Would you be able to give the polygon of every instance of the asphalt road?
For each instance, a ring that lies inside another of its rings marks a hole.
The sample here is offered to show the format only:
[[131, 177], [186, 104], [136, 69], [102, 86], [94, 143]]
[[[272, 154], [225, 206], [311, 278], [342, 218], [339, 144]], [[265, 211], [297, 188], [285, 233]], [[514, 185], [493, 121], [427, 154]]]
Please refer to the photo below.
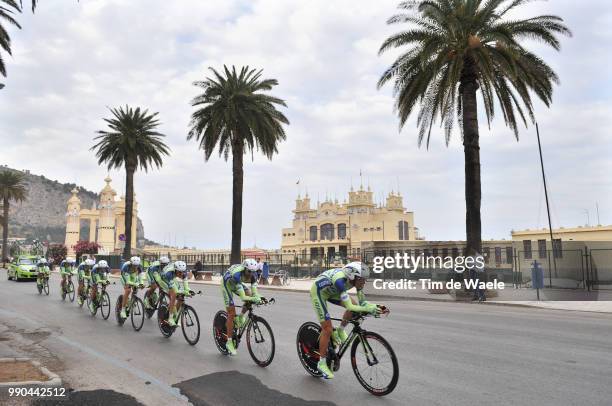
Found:
[[[179, 331], [168, 340], [161, 336], [154, 319], [146, 321], [141, 332], [134, 332], [129, 322], [118, 328], [112, 313], [108, 321], [91, 317], [88, 311], [60, 298], [58, 275], [52, 275], [50, 296], [39, 296], [34, 283], [7, 281], [3, 271], [0, 275], [0, 345], [11, 341], [15, 350], [30, 353], [60, 375], [76, 392], [107, 389], [130, 396], [147, 405], [187, 404], [187, 399], [178, 389], [188, 392], [192, 404], [273, 405], [319, 405], [332, 403], [338, 405], [610, 405], [612, 397], [612, 319], [602, 314], [487, 305], [404, 301], [386, 301], [392, 312], [387, 319], [368, 319], [363, 326], [382, 335], [392, 344], [399, 359], [400, 379], [395, 392], [383, 398], [376, 398], [363, 390], [353, 375], [348, 356], [332, 382], [306, 375], [296, 355], [295, 340], [298, 326], [315, 317], [308, 296], [302, 293], [274, 292], [277, 304], [257, 311], [272, 325], [276, 340], [276, 354], [272, 364], [263, 370], [253, 363], [245, 346], [240, 347], [238, 357], [221, 356], [213, 343], [211, 331], [214, 314], [223, 304], [217, 287], [194, 285], [204, 293], [190, 300], [199, 315], [202, 326], [200, 342], [194, 347], [188, 345]], [[112, 304], [121, 290], [118, 283], [109, 288]], [[340, 309], [331, 306], [333, 314], [340, 316]]]

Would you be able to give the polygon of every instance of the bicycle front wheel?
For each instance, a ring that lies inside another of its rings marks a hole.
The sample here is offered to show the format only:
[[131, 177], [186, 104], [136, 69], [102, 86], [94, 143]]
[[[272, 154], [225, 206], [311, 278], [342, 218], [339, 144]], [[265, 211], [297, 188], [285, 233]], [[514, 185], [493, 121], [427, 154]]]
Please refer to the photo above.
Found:
[[109, 318], [111, 306], [110, 298], [107, 292], [105, 290], [101, 296], [101, 297], [99, 305], [101, 313], [102, 316], [105, 321]]
[[181, 318], [181, 324], [183, 335], [187, 342], [191, 345], [195, 345], [199, 341], [200, 335], [200, 326], [199, 319], [196, 312], [192, 307], [188, 305], [184, 305], [184, 309]]
[[70, 280], [67, 285], [68, 289], [68, 296], [71, 302], [74, 302], [75, 296], [75, 290], [73, 282]]
[[275, 339], [271, 328], [266, 320], [257, 316], [253, 316], [247, 330], [247, 345], [250, 355], [258, 366], [263, 367], [267, 367], [273, 360], [275, 352]]
[[130, 316], [132, 325], [135, 331], [140, 331], [144, 323], [144, 305], [142, 301], [139, 297], [134, 297], [130, 309]]
[[390, 345], [383, 337], [376, 333], [372, 332], [363, 332], [353, 343], [351, 350], [351, 358], [352, 368], [360, 384], [369, 392], [377, 396], [383, 396], [392, 392], [397, 384], [399, 376], [399, 368], [396, 356]]
[[48, 296], [49, 294], [49, 285], [48, 280], [46, 277], [43, 282], [43, 289], [46, 295]]
[[91, 310], [92, 306], [91, 307], [92, 302], [90, 294], [88, 294], [87, 299], [87, 307], [90, 312], [92, 316], [95, 316], [97, 312], [98, 308], [94, 303], [93, 309], [95, 310]]

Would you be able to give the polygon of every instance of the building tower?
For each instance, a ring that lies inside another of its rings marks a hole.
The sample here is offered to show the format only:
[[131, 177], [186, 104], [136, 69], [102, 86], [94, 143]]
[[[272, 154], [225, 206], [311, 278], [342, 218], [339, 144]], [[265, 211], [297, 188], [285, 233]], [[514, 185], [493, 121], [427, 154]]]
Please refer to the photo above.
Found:
[[67, 247], [68, 255], [73, 257], [75, 254], [74, 247], [77, 243], [79, 239], [80, 229], [80, 214], [81, 202], [77, 195], [78, 191], [75, 187], [71, 192], [73, 194], [68, 201], [66, 216], [66, 227], [65, 246]]
[[114, 190], [110, 185], [111, 181], [112, 181], [110, 177], [105, 178], [106, 186], [100, 191], [100, 202], [98, 206], [99, 213], [98, 228], [98, 244], [102, 247], [101, 251], [108, 254], [113, 252], [115, 248], [115, 197], [117, 193]]

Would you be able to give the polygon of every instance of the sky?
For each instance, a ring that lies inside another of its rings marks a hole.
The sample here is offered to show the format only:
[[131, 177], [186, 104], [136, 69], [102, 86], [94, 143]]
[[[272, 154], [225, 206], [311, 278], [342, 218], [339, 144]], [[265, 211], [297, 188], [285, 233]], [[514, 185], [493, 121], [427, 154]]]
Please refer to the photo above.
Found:
[[[43, 0], [33, 16], [29, 11], [18, 17], [23, 29], [8, 27], [12, 40], [13, 56], [3, 54], [9, 75], [0, 94], [0, 163], [63, 182], [73, 182], [98, 193], [108, 170], [98, 165], [91, 148], [96, 131], [106, 129], [103, 118], [111, 116], [108, 107], [139, 106], [159, 113], [160, 129], [172, 151], [161, 169], [136, 173], [135, 188], [147, 238], [168, 244], [204, 248], [229, 248], [231, 237], [231, 163], [215, 155], [206, 163], [195, 141], [186, 141], [192, 98], [200, 92], [192, 83], [210, 76], [209, 66], [220, 70], [224, 64], [263, 69], [263, 76], [280, 82], [270, 93], [287, 101], [287, 138], [272, 161], [257, 153], [245, 159], [242, 247], [280, 248], [281, 228], [290, 226], [297, 193], [308, 191], [313, 202], [329, 197], [344, 200], [352, 183], [357, 188], [362, 172], [364, 185], [370, 185], [378, 202], [389, 192], [400, 190], [422, 236], [432, 240], [462, 240], [465, 235], [463, 152], [458, 131], [447, 148], [440, 128], [435, 128], [429, 149], [417, 147], [416, 117], [412, 117], [400, 132], [394, 111], [391, 86], [377, 90], [376, 81], [399, 53], [377, 54], [383, 39], [404, 27], [386, 25], [386, 20], [396, 12], [397, 0], [240, 0], [171, 2], [163, 0]], [[612, 224], [612, 148], [610, 143], [612, 82], [612, 5], [608, 0], [531, 2], [521, 9], [520, 15], [555, 14], [564, 18], [574, 37], [563, 39], [560, 54], [539, 44], [527, 44], [555, 69], [562, 82], [555, 90], [551, 109], [535, 102], [542, 140], [552, 214], [553, 227], [597, 224], [597, 206], [601, 224]], [[547, 224], [535, 128], [521, 128], [519, 142], [499, 118], [488, 128], [481, 115], [482, 215], [483, 239], [510, 238], [511, 229], [540, 228]], [[125, 185], [123, 172], [110, 171], [114, 186], [121, 195]]]

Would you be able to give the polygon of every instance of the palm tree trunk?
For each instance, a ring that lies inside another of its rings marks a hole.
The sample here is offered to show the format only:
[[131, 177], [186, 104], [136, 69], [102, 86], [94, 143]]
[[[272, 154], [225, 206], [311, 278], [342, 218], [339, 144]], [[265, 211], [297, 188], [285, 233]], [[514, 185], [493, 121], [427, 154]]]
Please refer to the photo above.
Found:
[[233, 195], [232, 218], [232, 230], [231, 253], [231, 257], [230, 258], [231, 264], [236, 264], [241, 262], [241, 238], [242, 216], [243, 172], [243, 149], [244, 145], [241, 139], [239, 139], [232, 144], [233, 166]]
[[6, 266], [6, 259], [8, 256], [8, 228], [9, 218], [8, 220], [9, 212], [9, 200], [6, 196], [3, 199], [3, 222], [2, 245], [2, 260], [3, 266]]
[[123, 254], [124, 259], [127, 261], [130, 259], [131, 255], [132, 227], [133, 207], [134, 193], [134, 175], [136, 167], [131, 165], [126, 165], [126, 177], [125, 210], [125, 244]]
[[470, 56], [465, 58], [463, 71], [461, 77], [461, 84], [460, 89], [462, 98], [463, 114], [463, 136], [465, 171], [466, 229], [466, 255], [471, 255], [475, 252], [481, 253], [481, 195], [479, 131], [478, 126], [476, 92], [478, 88], [475, 63]]

